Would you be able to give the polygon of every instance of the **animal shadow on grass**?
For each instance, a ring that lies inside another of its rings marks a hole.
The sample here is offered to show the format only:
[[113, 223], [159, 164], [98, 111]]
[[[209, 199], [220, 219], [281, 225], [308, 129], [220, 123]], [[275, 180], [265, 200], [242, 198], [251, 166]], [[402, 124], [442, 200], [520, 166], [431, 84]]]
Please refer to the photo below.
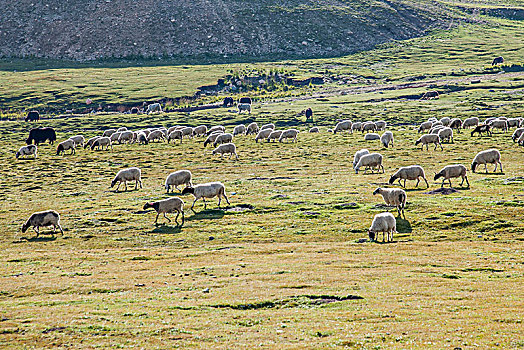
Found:
[[48, 236], [30, 237], [20, 236], [18, 240], [17, 241], [13, 241], [13, 243], [23, 243], [24, 241], [31, 242], [50, 242], [58, 240], [56, 235], [48, 235]]
[[172, 226], [164, 224], [160, 224], [154, 228], [151, 232], [151, 233], [162, 234], [177, 234], [181, 232], [182, 231], [182, 227], [178, 225], [174, 226]]
[[203, 210], [198, 212], [187, 218], [186, 219], [187, 221], [202, 220], [208, 220], [219, 219], [223, 218], [225, 212], [221, 209], [206, 209], [208, 210]]
[[400, 217], [397, 217], [396, 220], [396, 224], [397, 232], [400, 233], [412, 233], [412, 227], [409, 221]]

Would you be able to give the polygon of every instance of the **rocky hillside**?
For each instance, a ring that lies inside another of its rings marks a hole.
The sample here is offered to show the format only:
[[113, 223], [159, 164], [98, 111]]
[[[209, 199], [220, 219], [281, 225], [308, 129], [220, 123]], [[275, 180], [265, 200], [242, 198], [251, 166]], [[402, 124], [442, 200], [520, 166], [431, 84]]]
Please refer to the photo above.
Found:
[[398, 0], [216, 0], [51, 0], [42, 1], [20, 0], [16, 1], [4, 1], [0, 13], [0, 57], [40, 57], [77, 60], [81, 61], [114, 58], [176, 58], [180, 57], [225, 58], [257, 57], [278, 58], [335, 56], [373, 48], [377, 45], [393, 39], [400, 40], [422, 35], [430, 30], [447, 26], [449, 17], [438, 3], [427, 0], [416, 1]]

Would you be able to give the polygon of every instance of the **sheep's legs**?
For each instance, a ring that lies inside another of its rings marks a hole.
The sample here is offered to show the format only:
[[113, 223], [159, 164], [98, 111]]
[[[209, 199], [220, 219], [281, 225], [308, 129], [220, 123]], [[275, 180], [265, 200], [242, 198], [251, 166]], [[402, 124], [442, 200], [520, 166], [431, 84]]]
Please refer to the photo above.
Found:
[[63, 230], [60, 224], [57, 224], [58, 228], [59, 228], [62, 235], [63, 237], [64, 233]]
[[165, 218], [169, 221], [167, 222], [171, 222], [171, 221], [166, 215], [166, 213], [163, 214], [164, 218]]
[[177, 220], [179, 216], [179, 212], [177, 212], [177, 214], [175, 218], [175, 221], [177, 225], [181, 225], [177, 222], [179, 221]]
[[442, 181], [441, 188], [443, 188], [445, 180], [444, 178]]
[[154, 223], [156, 226], [158, 218], [160, 213], [157, 213], [156, 218]]
[[429, 184], [424, 176], [423, 179], [424, 179], [427, 186], [427, 188], [429, 188]]
[[207, 208], [207, 204], [204, 197], [203, 199], [202, 197], [202, 199], [204, 203], [204, 210], [208, 209]]
[[194, 209], [195, 202], [199, 199], [195, 199], [191, 207], [191, 209], [196, 215], [196, 213]]
[[485, 162], [485, 170], [487, 174], [488, 172], [487, 165]]
[[225, 192], [222, 194], [224, 198], [225, 198], [227, 203], [228, 203], [229, 206], [230, 204], [230, 203], [225, 193]]
[[33, 225], [33, 229], [36, 233], [37, 234], [35, 238], [38, 238], [39, 236], [39, 228], [38, 227], [34, 227]]
[[121, 184], [121, 182], [119, 182], [117, 187], [115, 191], [116, 192], [118, 192], [119, 188]]

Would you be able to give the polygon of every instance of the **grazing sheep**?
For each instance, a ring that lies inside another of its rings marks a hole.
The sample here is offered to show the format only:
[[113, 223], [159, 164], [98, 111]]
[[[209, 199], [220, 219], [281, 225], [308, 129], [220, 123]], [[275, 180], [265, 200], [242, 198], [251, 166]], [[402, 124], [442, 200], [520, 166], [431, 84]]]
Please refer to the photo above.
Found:
[[490, 122], [491, 129], [501, 129], [505, 134], [508, 130], [508, 124], [506, 120], [500, 119], [496, 119]]
[[167, 140], [167, 141], [169, 144], [170, 140], [174, 140], [179, 139], [180, 141], [180, 143], [182, 143], [183, 137], [182, 131], [180, 130], [174, 130], [168, 135]]
[[148, 114], [155, 113], [153, 112], [158, 112], [162, 113], [162, 108], [160, 104], [161, 103], [154, 103], [149, 105], [148, 105], [145, 113]]
[[[184, 213], [183, 206], [184, 208], [184, 203], [182, 199], [178, 197], [173, 197], [155, 202], [147, 202], [142, 209], [146, 210], [152, 207], [157, 213], [156, 218], [154, 223], [156, 226], [159, 215], [162, 213], [164, 217], [170, 222], [172, 221], [166, 216], [166, 213], [177, 213], [175, 220], [176, 224], [183, 227], [184, 221]], [[182, 215], [182, 222], [183, 223], [179, 224], [177, 219], [178, 219], [180, 212]]]
[[455, 119], [452, 119], [449, 125], [450, 128], [452, 129], [456, 129], [459, 134], [462, 127], [462, 120], [458, 118], [453, 118]]
[[373, 174], [375, 166], [379, 172], [382, 167], [383, 174], [385, 172], [384, 168], [382, 164], [383, 156], [379, 153], [372, 153], [370, 154], [366, 154], [361, 156], [356, 166], [354, 168], [357, 175], [359, 170], [363, 165], [365, 167], [364, 174], [370, 167]]
[[162, 130], [155, 130], [151, 132], [147, 137], [148, 142], [151, 142], [157, 140], [161, 141], [166, 139]]
[[118, 141], [120, 137], [121, 133], [122, 132], [116, 132], [114, 133], [110, 136], [110, 138], [112, 143], [114, 143]]
[[193, 187], [187, 187], [182, 191], [182, 195], [189, 193], [193, 194], [195, 199], [190, 209], [196, 214], [193, 208], [194, 208], [195, 203], [198, 199], [202, 198], [204, 205], [204, 210], [208, 207], [204, 198], [209, 198], [218, 197], [218, 207], [220, 208], [221, 201], [221, 197], [224, 197], [229, 206], [230, 203], [226, 195], [225, 187], [221, 182], [217, 182], [210, 183], [200, 184]]
[[109, 137], [117, 131], [116, 129], [108, 129], [104, 131], [102, 137]]
[[185, 128], [184, 127], [177, 125], [176, 126], [172, 126], [168, 128], [167, 133], [168, 135], [173, 131], [181, 129]]
[[136, 139], [139, 144], [148, 144], [147, 134], [142, 131], [141, 131], [137, 133]]
[[165, 182], [165, 187], [167, 192], [171, 191], [173, 186], [178, 190], [178, 186], [184, 184], [188, 187], [192, 186], [191, 180], [192, 178], [192, 173], [188, 170], [179, 170], [168, 175]]
[[251, 122], [247, 127], [246, 131], [246, 135], [255, 134], [257, 134], [259, 130], [258, 124], [255, 122]]
[[478, 117], [473, 117], [465, 119], [462, 125], [463, 128], [466, 129], [464, 128], [476, 127], [478, 126], [480, 122]]
[[237, 107], [238, 109], [238, 113], [241, 113], [243, 111], [247, 111], [250, 115], [251, 111], [251, 104], [245, 103], [238, 103]]
[[62, 234], [64, 234], [63, 230], [60, 224], [60, 216], [57, 211], [51, 210], [46, 211], [38, 212], [33, 213], [22, 227], [22, 233], [25, 233], [29, 227], [33, 227], [33, 229], [36, 233], [38, 238], [40, 233], [38, 228], [42, 227], [53, 226], [53, 234], [55, 233], [57, 226]]
[[377, 131], [381, 131], [386, 130], [387, 124], [387, 122], [382, 120], [375, 122], [376, 128], [377, 126]]
[[333, 128], [333, 133], [335, 134], [338, 132], [346, 131], [350, 131], [351, 133], [352, 126], [352, 122], [349, 120], [344, 120], [342, 121], [337, 123], [334, 129]]
[[437, 136], [440, 130], [446, 128], [442, 125], [438, 125], [436, 126], [431, 128], [429, 132], [427, 133], [432, 134], [437, 134]]
[[134, 133], [131, 131], [122, 131], [118, 139], [119, 144], [126, 142], [129, 143], [133, 142], [135, 138]]
[[397, 232], [396, 229], [396, 219], [391, 213], [387, 212], [386, 213], [382, 213], [375, 215], [370, 228], [369, 227], [368, 234], [371, 241], [375, 241], [379, 232], [383, 232], [383, 238], [382, 242], [385, 242], [384, 237], [387, 232], [387, 237], [386, 241], [393, 241], [393, 234]]
[[514, 142], [516, 142], [524, 132], [524, 128], [520, 128], [516, 129], [512, 136], [513, 143]]
[[193, 130], [193, 136], [196, 137], [203, 136], [207, 134], [207, 130], [208, 130], [206, 125], [202, 125], [195, 127]]
[[101, 137], [100, 136], [97, 136], [93, 137], [87, 140], [87, 141], [84, 145], [84, 149], [85, 149], [92, 146], [95, 140], [96, 140]]
[[362, 133], [370, 131], [377, 131], [377, 127], [374, 122], [372, 122], [371, 121], [363, 124], [361, 130]]
[[264, 129], [260, 130], [255, 138], [255, 142], [259, 143], [258, 142], [258, 140], [260, 140], [267, 139], [273, 131], [273, 129], [267, 128], [269, 129]]
[[229, 160], [234, 154], [237, 160], [238, 156], [236, 152], [236, 147], [234, 143], [226, 143], [220, 145], [212, 151], [212, 154], [221, 154], [221, 158], [223, 158], [224, 154], [230, 154]]
[[292, 139], [292, 142], [297, 142], [297, 136], [299, 132], [299, 130], [295, 129], [289, 129], [284, 131], [283, 131], [278, 140], [280, 142], [281, 142], [285, 139]]
[[382, 137], [379, 134], [375, 133], [369, 133], [365, 135], [364, 140], [370, 141], [374, 140], [378, 140]]
[[225, 133], [223, 134], [219, 134], [216, 138], [213, 144], [214, 147], [218, 147], [216, 146], [220, 144], [228, 143], [232, 142], [233, 138], [233, 135], [230, 133]]
[[144, 134], [145, 134], [146, 137], [149, 136], [150, 132], [151, 134], [151, 130], [147, 129], [142, 130], [138, 131]]
[[521, 122], [520, 118], [511, 118], [507, 120], [507, 124], [508, 128], [514, 127], [518, 127], [517, 128], [520, 126], [520, 122]]
[[501, 56], [494, 58], [492, 62], [492, 66], [502, 64], [504, 61], [503, 57]]
[[79, 146], [82, 147], [84, 146], [85, 138], [81, 135], [76, 135], [69, 138], [69, 139], [74, 141], [75, 143], [75, 147]]
[[73, 140], [69, 139], [62, 142], [58, 144], [56, 155], [60, 155], [60, 153], [66, 154], [65, 153], [66, 150], [71, 150], [71, 154], [76, 154], [75, 143]]
[[244, 134], [246, 132], [246, 128], [245, 125], [242, 124], [240, 125], [235, 126], [233, 132], [233, 136]]
[[432, 128], [434, 128], [438, 126], [444, 126], [442, 122], [438, 121], [436, 121], [432, 123]]
[[138, 188], [138, 184], [140, 184], [140, 188], [142, 188], [141, 174], [141, 170], [137, 167], [133, 167], [121, 170], [116, 174], [114, 179], [112, 180], [110, 188], [113, 188], [118, 181], [118, 185], [116, 189], [117, 192], [122, 182], [123, 182], [125, 186], [125, 191], [127, 191], [127, 181], [135, 181], [135, 190], [139, 189]]
[[378, 187], [373, 193], [373, 195], [380, 194], [383, 198], [386, 204], [386, 205], [393, 206], [397, 207], [399, 217], [401, 217], [401, 213], [405, 216], [404, 209], [406, 205], [407, 194], [404, 190], [396, 188], [382, 188]]
[[269, 129], [273, 129], [274, 131], [275, 127], [275, 124], [271, 123], [263, 125], [260, 129], [260, 131], [262, 130]]
[[223, 132], [222, 131], [218, 131], [214, 133], [213, 133], [208, 136], [204, 142], [204, 147], [208, 146], [206, 145], [209, 144], [214, 143], [216, 139], [218, 136], [223, 134]]
[[454, 143], [453, 132], [453, 130], [449, 127], [444, 127], [438, 131], [438, 135], [443, 143], [444, 139], [445, 140], [448, 142]]
[[[389, 184], [391, 185], [398, 179], [399, 185], [405, 188], [407, 180], [417, 180], [416, 187], [418, 187], [421, 177], [426, 183], [428, 189], [429, 185], [425, 176], [425, 173], [422, 167], [417, 165], [412, 165], [414, 166], [401, 167], [396, 173], [391, 176], [389, 180]], [[404, 185], [402, 185], [401, 180], [404, 180]]]
[[437, 90], [436, 92], [435, 90], [433, 91], [428, 91], [422, 95], [421, 100], [437, 99], [439, 98], [439, 94]]
[[443, 178], [441, 186], [443, 188], [445, 180], [449, 180], [450, 188], [452, 185], [451, 178], [455, 178], [462, 177], [462, 181], [460, 185], [461, 187], [465, 180], [469, 189], [470, 185], [467, 176], [467, 170], [465, 166], [461, 164], [456, 164], [454, 165], [450, 165], [446, 166], [436, 173], [434, 177], [434, 181], [438, 180], [441, 176]]
[[106, 146], [106, 150], [108, 150], [110, 147], [113, 151], [111, 139], [108, 137], [100, 137], [94, 141], [91, 147], [91, 150], [94, 150], [95, 148], [104, 150], [103, 149], [103, 147]]
[[309, 133], [319, 133], [319, 128], [317, 127], [313, 127], [309, 129]]
[[358, 163], [360, 159], [363, 155], [370, 154], [369, 150], [365, 149], [361, 149], [361, 150], [356, 152], [354, 156], [353, 167], [354, 169]]
[[501, 161], [501, 156], [500, 152], [496, 149], [490, 149], [483, 151], [479, 152], [475, 157], [471, 165], [472, 172], [474, 173], [478, 165], [484, 164], [485, 166], [486, 173], [488, 173], [487, 165], [488, 163], [495, 164], [494, 173], [497, 169], [497, 165], [500, 165], [500, 172], [503, 172]]
[[492, 136], [491, 127], [489, 124], [482, 124], [477, 126], [476, 126], [474, 130], [471, 133], [472, 138], [476, 132], [477, 133], [480, 135], [478, 136], [482, 136], [482, 133], [486, 133], [487, 136]]
[[449, 126], [449, 125], [451, 121], [452, 120], [448, 117], [444, 117], [440, 119], [440, 124], [441, 122], [443, 126]]
[[434, 150], [436, 150], [439, 145], [440, 145], [442, 151], [443, 149], [440, 138], [437, 134], [426, 134], [422, 136], [415, 142], [415, 145], [422, 144], [422, 151], [425, 144], [427, 148], [428, 151], [429, 149], [429, 144], [433, 143], [435, 146]]
[[282, 133], [282, 130], [272, 130], [270, 134], [268, 136], [266, 141], [269, 142], [271, 142], [272, 140], [276, 140], [275, 141], [279, 139]]
[[355, 122], [354, 124], [353, 122], [351, 129], [351, 133], [353, 133], [355, 131], [360, 131], [362, 128], [362, 123], [360, 122]]
[[127, 127], [121, 127], [117, 129], [116, 132], [123, 132], [128, 130]]
[[221, 125], [217, 125], [219, 126], [214, 126], [210, 128], [207, 132], [207, 135], [210, 135], [216, 132], [219, 132], [224, 133], [225, 131], [225, 127]]
[[[163, 136], [166, 137], [168, 136], [168, 131], [165, 127], [161, 127], [156, 129], [157, 130], [163, 131], [161, 132], [165, 135]], [[192, 128], [190, 128], [191, 130], [191, 136], [192, 134], [192, 130], [193, 132]]]
[[32, 145], [23, 146], [17, 151], [15, 155], [16, 159], [18, 159], [21, 157], [28, 155], [33, 155], [33, 158], [36, 159], [37, 157], [37, 147], [38, 146], [30, 144]]
[[191, 138], [193, 137], [193, 128], [191, 127], [183, 127], [185, 128], [179, 130], [181, 131], [183, 137], [189, 136], [187, 137]]
[[432, 123], [431, 121], [428, 121], [424, 122], [419, 126], [418, 133], [422, 132], [426, 130], [430, 130], [432, 127]]
[[394, 140], [393, 135], [394, 134], [390, 131], [385, 131], [380, 138], [381, 143], [387, 148], [388, 148], [390, 143], [393, 148], [393, 146]]

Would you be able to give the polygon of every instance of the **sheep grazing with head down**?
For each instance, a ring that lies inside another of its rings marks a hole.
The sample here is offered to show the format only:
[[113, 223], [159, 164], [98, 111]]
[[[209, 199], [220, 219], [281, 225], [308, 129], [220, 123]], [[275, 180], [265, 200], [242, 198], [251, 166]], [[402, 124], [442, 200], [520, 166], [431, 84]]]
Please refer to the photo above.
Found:
[[170, 133], [169, 134], [167, 138], [167, 143], [170, 143], [170, 140], [173, 140], [175, 144], [175, 140], [179, 139], [180, 140], [180, 144], [182, 144], [183, 136], [182, 131], [180, 130], [175, 130]]
[[48, 211], [37, 212], [33, 213], [22, 227], [22, 233], [25, 233], [29, 227], [33, 227], [33, 229], [36, 233], [38, 238], [40, 233], [39, 228], [42, 227], [53, 226], [53, 235], [58, 227], [63, 236], [63, 230], [60, 224], [60, 215], [56, 211], [52, 210], [46, 210]]
[[435, 174], [434, 179], [435, 181], [442, 177], [443, 178], [441, 186], [442, 187], [444, 186], [444, 182], [447, 180], [449, 181], [450, 187], [452, 187], [451, 178], [455, 178], [462, 177], [462, 181], [460, 185], [461, 187], [465, 180], [469, 189], [470, 185], [467, 176], [467, 170], [465, 166], [461, 164], [456, 164], [454, 165], [450, 165], [446, 166], [437, 173]]
[[[170, 223], [171, 221], [166, 215], [166, 213], [177, 213], [175, 220], [176, 224], [180, 226], [184, 226], [184, 203], [182, 199], [178, 197], [173, 197], [155, 202], [147, 202], [142, 209], [146, 210], [152, 207], [157, 213], [154, 224], [156, 225], [158, 220], [159, 215], [162, 214]], [[180, 212], [182, 215], [182, 223], [180, 224], [178, 223], [178, 219]]]
[[354, 168], [357, 175], [361, 167], [364, 166], [365, 168], [364, 172], [365, 174], [368, 169], [371, 169], [372, 173], [374, 172], [374, 168], [377, 168], [377, 172], [378, 170], [379, 172], [381, 168], [383, 173], [385, 172], [384, 168], [382, 164], [383, 156], [379, 153], [373, 153], [369, 154], [366, 154], [361, 156], [357, 164]]
[[202, 125], [195, 127], [193, 130], [193, 135], [194, 137], [198, 137], [206, 135], [207, 131], [208, 130], [206, 125]]
[[217, 136], [213, 144], [214, 148], [215, 147], [220, 144], [231, 143], [233, 139], [233, 135], [230, 133], [225, 133]]
[[[376, 214], [373, 220], [371, 226], [368, 231], [369, 237], [371, 241], [375, 241], [379, 232], [382, 232], [383, 236], [382, 242], [389, 241], [393, 241], [393, 234], [397, 232], [396, 229], [396, 219], [391, 213], [387, 212], [385, 213]], [[387, 234], [387, 238], [385, 241], [385, 234]]]
[[501, 156], [500, 152], [496, 149], [490, 149], [483, 151], [479, 152], [475, 157], [471, 165], [472, 172], [474, 173], [478, 165], [484, 164], [486, 173], [488, 173], [487, 164], [495, 164], [494, 173], [497, 169], [497, 165], [500, 165], [500, 172], [503, 172], [501, 161]]
[[259, 128], [257, 123], [255, 122], [253, 122], [249, 124], [246, 129], [246, 135], [255, 134], [257, 134], [259, 132]]
[[449, 126], [452, 129], [456, 129], [459, 134], [462, 127], [462, 120], [458, 118], [455, 118], [451, 120]]
[[524, 133], [522, 134], [521, 134], [517, 141], [518, 145], [520, 146], [524, 146]]
[[83, 147], [85, 142], [85, 138], [81, 135], [76, 135], [69, 138], [75, 142], [75, 147], [79, 147], [77, 146]]
[[230, 155], [229, 160], [234, 155], [238, 160], [238, 156], [236, 152], [236, 147], [234, 143], [226, 143], [220, 145], [212, 151], [212, 155], [219, 154], [220, 154], [222, 159], [223, 158], [225, 153]]
[[363, 124], [361, 129], [362, 133], [372, 131], [377, 131], [377, 127], [375, 123], [370, 121], [368, 122], [366, 122]]
[[428, 151], [429, 149], [429, 144], [433, 143], [435, 146], [434, 150], [436, 150], [438, 146], [440, 146], [442, 151], [443, 149], [440, 138], [437, 134], [425, 134], [420, 137], [415, 143], [415, 145], [422, 144], [422, 151], [425, 144], [427, 148]]
[[268, 136], [266, 141], [269, 142], [271, 142], [273, 140], [275, 141], [279, 139], [282, 133], [282, 130], [272, 130], [270, 134]]
[[273, 129], [267, 128], [268, 129], [264, 129], [260, 130], [255, 138], [255, 142], [259, 143], [258, 142], [258, 140], [260, 140], [267, 139], [273, 131]]
[[319, 128], [317, 127], [313, 127], [309, 129], [309, 133], [319, 133]]
[[494, 120], [489, 123], [492, 129], [501, 129], [505, 134], [508, 130], [508, 123], [506, 120], [502, 119], [499, 118]]
[[[426, 183], [428, 189], [429, 185], [425, 176], [425, 173], [422, 167], [417, 165], [412, 165], [414, 166], [401, 167], [396, 173], [391, 176], [389, 180], [389, 184], [392, 185], [397, 179], [401, 186], [405, 188], [407, 180], [417, 180], [416, 187], [418, 187], [421, 177]], [[404, 180], [404, 185], [402, 185], [401, 180]]]
[[392, 148], [393, 146], [394, 139], [393, 137], [393, 133], [390, 131], [385, 131], [380, 138], [380, 140], [384, 147], [388, 148], [391, 143]]
[[156, 140], [161, 141], [166, 139], [166, 138], [162, 130], [158, 130], [158, 129], [150, 132], [150, 133], [147, 137], [148, 142], [152, 142]]
[[479, 125], [480, 121], [478, 117], [473, 117], [465, 119], [462, 125], [462, 126], [464, 129], [467, 128], [475, 127]]
[[16, 159], [18, 159], [21, 157], [28, 155], [33, 155], [33, 158], [36, 159], [37, 157], [37, 147], [38, 146], [30, 144], [32, 145], [23, 146], [17, 151], [15, 155]]
[[117, 131], [116, 129], [108, 129], [104, 131], [102, 137], [111, 137], [111, 135]]
[[487, 136], [492, 136], [491, 125], [487, 124], [482, 124], [477, 126], [476, 126], [474, 130], [471, 133], [472, 138], [476, 132], [477, 134], [478, 132], [479, 136], [482, 136], [482, 133], [486, 133]]
[[66, 149], [67, 150], [71, 150], [71, 154], [76, 154], [75, 143], [73, 140], [69, 139], [59, 143], [59, 144], [57, 148], [56, 155], [65, 154]]
[[369, 133], [365, 135], [364, 140], [369, 141], [379, 140], [380, 139], [380, 135], [376, 133]]
[[94, 150], [96, 147], [98, 150], [102, 149], [103, 151], [103, 147], [106, 146], [106, 150], [109, 150], [110, 147], [113, 151], [111, 139], [108, 137], [101, 137], [93, 141], [93, 143], [91, 147], [91, 150]]
[[453, 130], [449, 127], [444, 127], [438, 131], [438, 135], [442, 142], [445, 140], [448, 142], [454, 143], [453, 134]]
[[192, 138], [193, 136], [194, 129], [191, 127], [185, 127], [182, 129], [180, 129], [181, 133], [182, 133], [183, 137], [187, 137]]
[[352, 122], [349, 120], [344, 120], [342, 121], [337, 123], [334, 129], [333, 128], [333, 133], [336, 134], [337, 132], [350, 131], [351, 133], [352, 127]]
[[524, 128], [519, 128], [517, 129], [516, 129], [512, 136], [512, 138], [513, 142], [517, 142], [522, 134], [524, 133]]
[[451, 121], [452, 120], [448, 117], [444, 117], [440, 119], [440, 123], [441, 122], [443, 126], [449, 126], [449, 125]]
[[135, 181], [135, 190], [139, 189], [138, 188], [138, 184], [140, 184], [140, 188], [142, 188], [141, 174], [141, 170], [136, 167], [133, 167], [121, 170], [116, 174], [114, 179], [112, 180], [110, 188], [113, 188], [118, 181], [118, 185], [116, 189], [117, 193], [122, 182], [123, 183], [127, 192], [127, 181]]
[[365, 149], [361, 149], [361, 150], [356, 152], [354, 156], [353, 167], [354, 169], [358, 163], [360, 159], [363, 155], [370, 154], [369, 150]]
[[387, 122], [382, 120], [378, 120], [380, 121], [375, 122], [376, 128], [377, 126], [377, 131], [385, 131], [387, 126]]
[[84, 145], [84, 149], [85, 149], [92, 146], [95, 140], [99, 139], [100, 137], [101, 136], [97, 136], [93, 137], [87, 140], [87, 141]]
[[135, 137], [133, 132], [131, 131], [126, 130], [126, 131], [121, 132], [118, 141], [118, 143], [121, 144], [125, 142], [129, 143], [128, 144], [133, 142]]
[[208, 143], [209, 144], [214, 143], [219, 135], [221, 135], [224, 133], [221, 131], [216, 131], [216, 132], [209, 135], [204, 142], [203, 146], [206, 147]]
[[299, 130], [295, 129], [288, 129], [284, 131], [283, 131], [278, 140], [280, 142], [281, 142], [286, 139], [292, 139], [292, 142], [297, 142], [297, 136], [299, 132]]
[[373, 193], [373, 195], [381, 194], [386, 204], [386, 205], [393, 206], [397, 208], [399, 217], [401, 216], [401, 212], [405, 216], [404, 209], [406, 205], [407, 194], [404, 190], [396, 188], [382, 188], [378, 187]]
[[508, 128], [515, 127], [519, 127], [521, 122], [520, 118], [510, 118], [507, 120], [507, 124]]
[[432, 124], [434, 124], [430, 121], [426, 121], [421, 124], [418, 129], [418, 133], [422, 132], [426, 130], [430, 130], [432, 128]]
[[241, 124], [236, 126], [235, 125], [233, 132], [233, 136], [245, 134], [246, 130], [246, 129], [245, 125]]
[[192, 177], [192, 173], [188, 170], [180, 170], [172, 173], [167, 176], [165, 183], [165, 187], [167, 192], [174, 189], [173, 188], [173, 187], [179, 190], [178, 186], [184, 184], [187, 186], [185, 187], [191, 187], [192, 185], [191, 181]]
[[351, 129], [351, 133], [353, 133], [355, 131], [360, 131], [362, 128], [362, 123], [360, 122], [356, 122], [352, 124]]
[[211, 198], [218, 197], [218, 206], [220, 209], [221, 199], [223, 196], [228, 204], [231, 205], [226, 195], [225, 187], [221, 182], [217, 182], [210, 183], [200, 184], [193, 187], [187, 187], [182, 191], [182, 195], [190, 193], [195, 197], [195, 199], [190, 209], [196, 214], [193, 208], [194, 208], [195, 203], [198, 199], [202, 198], [204, 205], [204, 210], [208, 207], [204, 198]]

